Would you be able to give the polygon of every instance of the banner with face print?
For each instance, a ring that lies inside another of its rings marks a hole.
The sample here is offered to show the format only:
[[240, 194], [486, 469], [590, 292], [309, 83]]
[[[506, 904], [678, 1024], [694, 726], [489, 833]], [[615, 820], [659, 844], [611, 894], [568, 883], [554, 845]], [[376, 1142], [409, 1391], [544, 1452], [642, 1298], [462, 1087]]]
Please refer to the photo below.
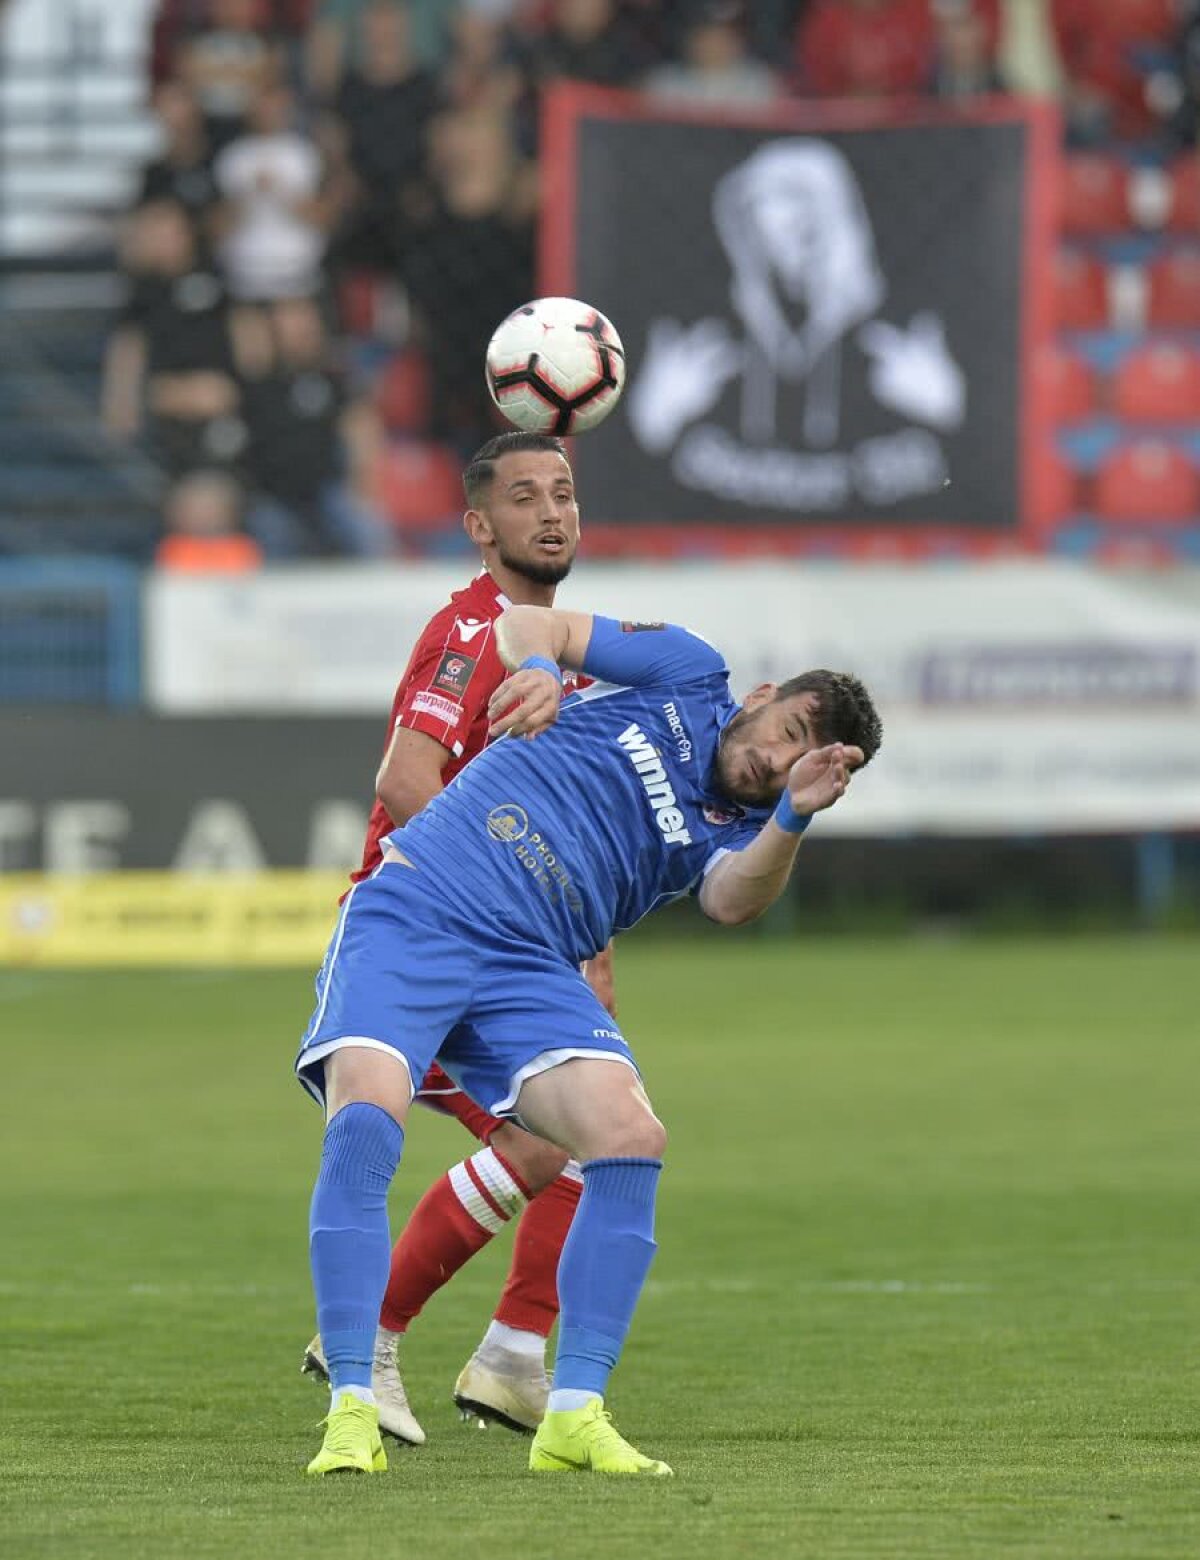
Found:
[[805, 524], [857, 529], [935, 526], [976, 534], [1016, 532], [1027, 510], [1026, 433], [1035, 409], [1023, 375], [1043, 326], [1036, 262], [1050, 240], [1041, 185], [1042, 118], [1037, 110], [990, 102], [978, 110], [797, 109], [749, 123], [672, 118], [624, 95], [568, 87], [554, 95], [546, 120], [553, 176], [543, 235], [544, 288], [581, 297], [605, 310], [621, 332], [631, 366], [623, 404], [603, 427], [576, 440], [574, 457], [587, 519], [602, 523]]

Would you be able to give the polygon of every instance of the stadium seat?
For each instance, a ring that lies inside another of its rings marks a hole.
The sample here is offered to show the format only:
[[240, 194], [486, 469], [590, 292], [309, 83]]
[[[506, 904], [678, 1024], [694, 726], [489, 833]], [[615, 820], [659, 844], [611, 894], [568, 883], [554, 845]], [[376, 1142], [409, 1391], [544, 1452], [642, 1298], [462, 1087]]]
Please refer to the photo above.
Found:
[[382, 454], [372, 484], [377, 498], [400, 532], [429, 532], [455, 528], [464, 506], [459, 462], [451, 451], [438, 444], [408, 440], [390, 444]]
[[1120, 447], [1101, 465], [1095, 480], [1095, 505], [1097, 514], [1109, 520], [1128, 521], [1161, 520], [1184, 520], [1195, 516], [1200, 505], [1200, 481], [1192, 464], [1180, 449], [1164, 440], [1146, 439], [1133, 441]]
[[1180, 233], [1200, 233], [1200, 159], [1193, 155], [1176, 160], [1168, 169], [1169, 191], [1169, 203], [1167, 219], [1167, 226], [1170, 231]]
[[1049, 413], [1056, 426], [1082, 421], [1094, 415], [1098, 408], [1098, 376], [1091, 362], [1082, 355], [1053, 344], [1037, 356], [1036, 369], [1039, 384], [1045, 391]]
[[1105, 30], [1114, 38], [1126, 46], [1165, 43], [1173, 38], [1179, 24], [1176, 0], [1105, 0], [1100, 12]]
[[1033, 521], [1038, 532], [1044, 532], [1074, 513], [1079, 509], [1080, 485], [1078, 474], [1052, 440], [1047, 439], [1035, 458], [1034, 476]]
[[377, 409], [389, 431], [397, 433], [420, 434], [429, 426], [431, 400], [428, 364], [423, 354], [410, 350], [397, 353], [388, 360], [375, 385], [374, 396]]
[[1190, 422], [1200, 417], [1200, 354], [1174, 343], [1163, 342], [1149, 344], [1129, 354], [1119, 366], [1114, 379], [1114, 410], [1123, 420], [1169, 423]]
[[1157, 326], [1200, 329], [1200, 251], [1180, 250], [1160, 257], [1149, 266], [1148, 289], [1148, 323]]
[[378, 280], [371, 272], [351, 272], [344, 277], [338, 289], [337, 300], [338, 312], [342, 329], [352, 336], [369, 336], [373, 334], [376, 321]]
[[1053, 280], [1055, 299], [1055, 320], [1059, 328], [1071, 330], [1102, 329], [1108, 322], [1108, 295], [1106, 269], [1096, 257], [1074, 248], [1059, 248], [1055, 254]]
[[1065, 236], [1086, 236], [1120, 232], [1128, 228], [1130, 219], [1128, 200], [1128, 170], [1120, 160], [1098, 154], [1078, 154], [1064, 158], [1060, 191], [1060, 228]]

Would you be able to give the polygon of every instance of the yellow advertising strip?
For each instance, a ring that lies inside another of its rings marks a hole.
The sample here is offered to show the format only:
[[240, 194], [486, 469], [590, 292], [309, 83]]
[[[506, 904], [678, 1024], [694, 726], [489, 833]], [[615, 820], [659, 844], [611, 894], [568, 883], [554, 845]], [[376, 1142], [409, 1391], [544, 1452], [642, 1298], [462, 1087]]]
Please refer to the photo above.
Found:
[[344, 872], [279, 870], [245, 874], [193, 876], [169, 872], [129, 871], [94, 876], [0, 875], [0, 967], [140, 967], [317, 966], [322, 957], [337, 915], [337, 900], [348, 884]]

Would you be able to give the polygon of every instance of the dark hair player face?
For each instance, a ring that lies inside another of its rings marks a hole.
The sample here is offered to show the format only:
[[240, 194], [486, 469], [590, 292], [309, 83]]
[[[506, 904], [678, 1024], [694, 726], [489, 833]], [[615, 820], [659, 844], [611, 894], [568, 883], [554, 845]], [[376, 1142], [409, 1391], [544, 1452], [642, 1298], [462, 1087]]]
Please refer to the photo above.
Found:
[[809, 751], [838, 741], [862, 749], [865, 765], [877, 751], [883, 735], [880, 721], [864, 685], [851, 675], [820, 670], [805, 673], [780, 685], [763, 684], [747, 696], [742, 709], [729, 722], [723, 732], [713, 777], [723, 796], [750, 808], [774, 806], [785, 788], [791, 767]]
[[513, 435], [492, 441], [477, 454], [463, 477], [470, 506], [465, 518], [466, 531], [486, 555], [491, 550], [497, 562], [511, 572], [539, 585], [555, 585], [565, 578], [573, 564], [579, 541], [580, 523], [571, 470], [560, 441], [546, 437]]

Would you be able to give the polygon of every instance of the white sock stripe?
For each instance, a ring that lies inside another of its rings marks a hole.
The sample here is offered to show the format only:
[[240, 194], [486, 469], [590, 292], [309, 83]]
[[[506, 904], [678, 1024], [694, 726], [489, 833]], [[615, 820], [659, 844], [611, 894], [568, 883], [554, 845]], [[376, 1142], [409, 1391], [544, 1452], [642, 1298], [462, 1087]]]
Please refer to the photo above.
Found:
[[487, 1147], [471, 1157], [470, 1163], [492, 1197], [511, 1219], [525, 1206], [526, 1198], [519, 1185], [492, 1149]]
[[471, 1178], [465, 1164], [460, 1162], [451, 1168], [448, 1173], [451, 1186], [461, 1205], [480, 1226], [492, 1234], [498, 1233], [508, 1221], [496, 1213], [483, 1196]]
[[574, 1159], [569, 1159], [560, 1175], [570, 1180], [582, 1184], [583, 1181], [582, 1170], [579, 1162]]

